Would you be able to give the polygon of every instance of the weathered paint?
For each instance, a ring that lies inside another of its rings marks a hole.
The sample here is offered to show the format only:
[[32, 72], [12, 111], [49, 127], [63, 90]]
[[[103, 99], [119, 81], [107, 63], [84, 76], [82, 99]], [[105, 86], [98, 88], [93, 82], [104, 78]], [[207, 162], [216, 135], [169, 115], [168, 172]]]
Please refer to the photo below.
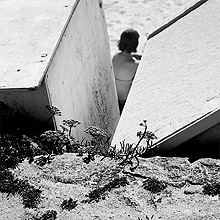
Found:
[[36, 120], [43, 121], [47, 120], [49, 113], [45, 105], [52, 105], [60, 109], [62, 113], [62, 117], [55, 117], [54, 126], [59, 127], [62, 123], [63, 119], [72, 119], [80, 120], [82, 123], [74, 133], [78, 139], [83, 137], [83, 129], [90, 125], [96, 125], [106, 130], [111, 134], [113, 134], [119, 118], [115, 85], [113, 75], [107, 31], [103, 9], [101, 0], [41, 0], [37, 1], [31, 0], [10, 0], [6, 1], [0, 0], [0, 27], [1, 31], [0, 40], [0, 101], [12, 108], [20, 111], [25, 114], [33, 116]]
[[[113, 144], [118, 144], [120, 140], [126, 139], [129, 142], [137, 142], [136, 132], [140, 129], [139, 124], [143, 119], [147, 119], [148, 128], [155, 133], [158, 138], [155, 144], [159, 144], [170, 137], [176, 137], [176, 132], [181, 138], [181, 142], [177, 141], [170, 146], [169, 144], [164, 147], [168, 149], [175, 146], [197, 134], [206, 130], [219, 122], [220, 92], [219, 88], [220, 78], [219, 70], [220, 66], [219, 60], [220, 58], [220, 16], [219, 12], [220, 6], [220, 1], [213, 0], [207, 1], [198, 1], [204, 4], [199, 4], [184, 16], [181, 16], [169, 25], [165, 26], [152, 37], [148, 41], [125, 107], [124, 111], [120, 120], [113, 140]], [[193, 128], [194, 134], [189, 133], [183, 137], [184, 132], [188, 132], [188, 127]], [[194, 122], [197, 128], [189, 126]], [[208, 124], [206, 120], [212, 122]]]
[[84, 136], [83, 129], [92, 125], [101, 127], [111, 134], [113, 134], [117, 124], [119, 116], [115, 86], [113, 75], [107, 31], [103, 10], [101, 7], [101, 2], [96, 0], [81, 0], [77, 5], [65, 30], [61, 41], [57, 49], [46, 76], [46, 80], [52, 104], [60, 109], [62, 113], [62, 117], [56, 117], [56, 122], [59, 127], [63, 119], [75, 119], [81, 121], [82, 124], [78, 126], [76, 130], [73, 130], [74, 135], [79, 138]]
[[1, 31], [0, 38], [0, 89], [29, 88], [35, 88], [39, 86], [58, 40], [62, 31], [71, 12], [72, 6], [76, 0], [37, 0], [39, 1], [31, 0], [0, 0], [0, 17], [1, 15], [0, 24]]

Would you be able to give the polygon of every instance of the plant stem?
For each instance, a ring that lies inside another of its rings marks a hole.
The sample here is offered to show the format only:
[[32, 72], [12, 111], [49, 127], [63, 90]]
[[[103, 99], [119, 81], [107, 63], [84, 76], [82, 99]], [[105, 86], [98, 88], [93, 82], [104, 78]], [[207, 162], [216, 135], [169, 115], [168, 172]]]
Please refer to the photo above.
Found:
[[71, 135], [71, 131], [72, 127], [70, 127], [69, 130], [69, 137]]
[[141, 137], [136, 145], [135, 149], [134, 147], [134, 153], [135, 151], [141, 142], [144, 138], [147, 131], [147, 126], [145, 126], [145, 129]]

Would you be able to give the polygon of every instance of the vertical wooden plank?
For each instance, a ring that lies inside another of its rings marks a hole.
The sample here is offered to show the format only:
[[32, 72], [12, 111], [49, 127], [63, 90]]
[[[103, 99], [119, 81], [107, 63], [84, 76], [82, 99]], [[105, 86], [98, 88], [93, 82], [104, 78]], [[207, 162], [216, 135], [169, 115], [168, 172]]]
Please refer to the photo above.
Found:
[[63, 119], [68, 119], [72, 118], [81, 121], [82, 124], [73, 131], [75, 136], [80, 139], [84, 136], [83, 130], [87, 127], [93, 125], [101, 128], [112, 134], [114, 133], [119, 117], [119, 113], [117, 101], [115, 85], [112, 68], [107, 30], [103, 11], [101, 1], [97, 0], [80, 0], [76, 6], [66, 27], [47, 73], [46, 80], [51, 99], [51, 103], [60, 109], [62, 113], [62, 117], [56, 117], [56, 122], [59, 127]]

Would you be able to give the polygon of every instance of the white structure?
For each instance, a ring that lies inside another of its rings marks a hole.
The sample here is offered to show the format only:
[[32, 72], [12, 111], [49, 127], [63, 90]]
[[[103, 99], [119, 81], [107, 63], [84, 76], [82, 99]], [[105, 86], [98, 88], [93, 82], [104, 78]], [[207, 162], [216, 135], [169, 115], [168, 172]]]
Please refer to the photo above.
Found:
[[[119, 117], [119, 112], [117, 104], [117, 99], [113, 74], [110, 53], [106, 24], [101, 0], [19, 0], [15, 1], [11, 0], [4, 1], [0, 0], [0, 28], [1, 32], [0, 37], [0, 103], [2, 107], [10, 108], [10, 110], [23, 113], [36, 121], [44, 123], [50, 116], [47, 105], [56, 107], [62, 111], [62, 117], [55, 116], [51, 127], [59, 127], [64, 119], [74, 119], [82, 122], [73, 132], [75, 136], [79, 139], [83, 136], [83, 129], [91, 125], [95, 125], [107, 130], [110, 134], [114, 133]], [[0, 109], [1, 117], [1, 126], [4, 130], [4, 120], [3, 109]]]
[[140, 130], [139, 123], [146, 118], [150, 131], [154, 132], [158, 138], [155, 143], [159, 150], [169, 150], [202, 133], [203, 141], [205, 137], [207, 144], [218, 143], [220, 148], [220, 75], [219, 71], [220, 67], [220, 1], [216, 0], [203, 0], [194, 5], [182, 14], [157, 30], [150, 35], [139, 67], [121, 118], [113, 140], [113, 144], [117, 144], [124, 139], [128, 142], [134, 143], [137, 141], [136, 132]]

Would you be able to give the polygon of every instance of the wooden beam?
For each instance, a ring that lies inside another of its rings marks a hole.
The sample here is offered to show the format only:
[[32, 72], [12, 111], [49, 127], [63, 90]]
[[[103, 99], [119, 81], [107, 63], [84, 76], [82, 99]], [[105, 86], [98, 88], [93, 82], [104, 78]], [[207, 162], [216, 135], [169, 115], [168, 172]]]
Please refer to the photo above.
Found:
[[220, 122], [220, 109], [216, 109], [216, 110], [210, 112], [200, 118], [199, 118], [186, 126], [176, 131], [165, 138], [160, 140], [160, 141], [155, 144], [159, 151], [170, 150], [182, 143], [210, 128]]
[[153, 37], [155, 36], [173, 24], [182, 18], [187, 15], [191, 12], [199, 7], [203, 4], [209, 0], [201, 0], [199, 1], [192, 6], [176, 17], [156, 30], [152, 32], [152, 33], [148, 35], [147, 40], [148, 40]]

